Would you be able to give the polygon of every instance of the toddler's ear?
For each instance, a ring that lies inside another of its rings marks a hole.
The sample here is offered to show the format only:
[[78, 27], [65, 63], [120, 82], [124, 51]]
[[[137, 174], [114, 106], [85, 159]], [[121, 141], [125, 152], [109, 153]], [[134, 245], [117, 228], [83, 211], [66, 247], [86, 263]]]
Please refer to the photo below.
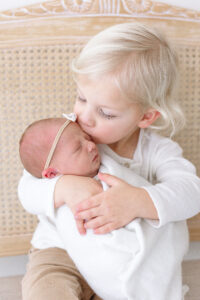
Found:
[[59, 175], [59, 173], [56, 169], [52, 168], [50, 168], [50, 167], [42, 171], [42, 177], [45, 178], [50, 178], [48, 179], [53, 178], [58, 175]]
[[153, 109], [149, 109], [144, 115], [142, 119], [139, 123], [138, 126], [141, 128], [147, 128], [157, 120], [160, 116], [160, 112], [156, 111], [158, 110]]

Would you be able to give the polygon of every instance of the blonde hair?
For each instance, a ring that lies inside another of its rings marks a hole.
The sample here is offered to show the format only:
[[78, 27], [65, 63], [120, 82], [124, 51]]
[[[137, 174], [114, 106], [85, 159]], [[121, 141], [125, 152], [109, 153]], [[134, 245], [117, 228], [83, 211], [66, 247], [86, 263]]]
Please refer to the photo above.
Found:
[[176, 53], [164, 36], [157, 30], [138, 23], [123, 23], [108, 28], [92, 38], [83, 49], [79, 56], [73, 60], [71, 66], [76, 81], [77, 75], [86, 76], [90, 79], [99, 79], [103, 74], [111, 75], [117, 87], [132, 101], [139, 102], [144, 109], [153, 108], [160, 112], [161, 117], [151, 128], [159, 130], [166, 130], [171, 136], [184, 127], [185, 121], [184, 116], [175, 96], [178, 74], [177, 69], [178, 61]]

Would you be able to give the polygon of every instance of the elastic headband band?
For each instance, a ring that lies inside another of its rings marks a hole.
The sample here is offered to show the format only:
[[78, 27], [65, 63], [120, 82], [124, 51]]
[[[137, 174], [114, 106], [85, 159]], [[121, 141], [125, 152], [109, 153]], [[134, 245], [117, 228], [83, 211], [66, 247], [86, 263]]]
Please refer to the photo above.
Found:
[[60, 138], [62, 133], [67, 126], [68, 126], [71, 121], [71, 120], [68, 119], [60, 128], [55, 138], [49, 153], [44, 167], [44, 170], [48, 168], [50, 163], [52, 159], [52, 157], [54, 153], [55, 149]]

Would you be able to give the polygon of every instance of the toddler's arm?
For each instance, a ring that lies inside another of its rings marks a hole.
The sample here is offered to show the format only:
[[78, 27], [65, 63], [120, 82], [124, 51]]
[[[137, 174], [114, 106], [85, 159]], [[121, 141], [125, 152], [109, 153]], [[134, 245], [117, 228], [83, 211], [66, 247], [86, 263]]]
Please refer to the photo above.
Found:
[[57, 208], [64, 204], [71, 208], [71, 209], [74, 213], [74, 209], [75, 205], [84, 199], [90, 197], [99, 193], [103, 190], [102, 186], [100, 182], [92, 178], [83, 176], [65, 175], [59, 178], [56, 184], [54, 194], [54, 204], [55, 208]]
[[182, 157], [182, 148], [177, 144], [169, 139], [165, 138], [155, 145], [155, 143], [152, 152], [154, 153], [152, 156], [151, 167], [157, 179], [158, 184], [148, 187], [144, 187], [152, 199], [157, 210], [160, 222], [156, 226], [161, 226], [170, 222], [184, 220], [193, 216], [200, 212], [200, 178], [196, 176], [196, 170], [192, 163]]
[[97, 233], [106, 233], [123, 226], [127, 224], [132, 220], [137, 217], [152, 219], [156, 221], [150, 221], [154, 227], [159, 227], [167, 223], [188, 219], [200, 212], [200, 179], [195, 174], [195, 168], [191, 163], [182, 157], [182, 150], [178, 144], [166, 138], [161, 138], [157, 134], [143, 154], [144, 161], [143, 168], [149, 170], [148, 174], [155, 175], [158, 183], [149, 187], [145, 186], [139, 188], [131, 186], [125, 182], [114, 177], [102, 174], [100, 178], [112, 187], [107, 191], [83, 201], [77, 205], [77, 209], [76, 217], [80, 219], [87, 219], [86, 227], [93, 229]]
[[24, 169], [23, 175], [20, 180], [19, 182], [18, 189], [18, 193], [19, 199], [21, 203], [25, 210], [32, 214], [37, 214], [35, 215], [43, 214], [51, 218], [55, 217], [54, 216], [54, 198], [53, 198], [55, 186], [59, 177], [56, 177], [52, 179], [39, 179], [33, 176], [25, 170]]
[[78, 202], [95, 194], [100, 192], [102, 188], [97, 182], [97, 181], [92, 178], [77, 176], [68, 175], [60, 176], [50, 179], [39, 179], [34, 177], [26, 171], [24, 170], [23, 176], [20, 180], [18, 187], [18, 192], [19, 198], [23, 207], [30, 213], [40, 215], [38, 214], [42, 214], [47, 216], [53, 219], [54, 217], [55, 208], [60, 206], [65, 203], [72, 209], [74, 204], [78, 203]]

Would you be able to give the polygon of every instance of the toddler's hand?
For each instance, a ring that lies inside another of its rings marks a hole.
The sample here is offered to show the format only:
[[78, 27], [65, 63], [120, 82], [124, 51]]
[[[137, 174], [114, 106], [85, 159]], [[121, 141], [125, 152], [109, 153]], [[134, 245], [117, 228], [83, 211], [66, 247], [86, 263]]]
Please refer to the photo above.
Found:
[[107, 183], [110, 187], [108, 190], [85, 200], [76, 205], [76, 211], [75, 216], [76, 220], [87, 220], [84, 225], [86, 229], [90, 228], [94, 230], [94, 233], [99, 234], [104, 234], [125, 226], [137, 217], [149, 217], [150, 214], [152, 218], [157, 218], [157, 213], [152, 201], [149, 195], [144, 189], [132, 186], [117, 177], [106, 174], [99, 173], [99, 178]]

